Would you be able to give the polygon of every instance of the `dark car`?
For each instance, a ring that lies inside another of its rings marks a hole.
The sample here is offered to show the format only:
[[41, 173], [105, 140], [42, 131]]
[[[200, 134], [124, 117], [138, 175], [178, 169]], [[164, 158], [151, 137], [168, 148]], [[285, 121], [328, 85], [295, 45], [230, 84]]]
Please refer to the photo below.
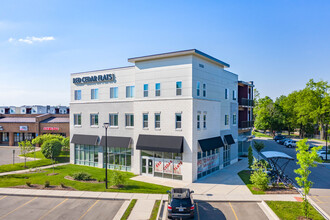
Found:
[[292, 140], [289, 138], [284, 138], [286, 139], [282, 139], [277, 141], [276, 142], [282, 145], [284, 145], [284, 142], [288, 140]]
[[282, 135], [278, 135], [274, 137], [274, 139], [275, 141], [284, 139], [287, 137]]
[[194, 218], [194, 212], [195, 208], [194, 201], [192, 197], [192, 193], [194, 193], [194, 191], [190, 191], [190, 189], [186, 188], [174, 188], [170, 191], [168, 191], [169, 195], [168, 210], [168, 218], [171, 219], [176, 218], [180, 219], [187, 218]]

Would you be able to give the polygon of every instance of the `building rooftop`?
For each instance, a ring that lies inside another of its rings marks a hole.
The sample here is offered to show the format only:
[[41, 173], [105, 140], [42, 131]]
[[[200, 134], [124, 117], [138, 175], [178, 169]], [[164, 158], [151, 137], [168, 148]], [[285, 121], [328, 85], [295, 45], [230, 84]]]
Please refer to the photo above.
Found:
[[196, 49], [188, 49], [190, 50], [186, 50], [171, 52], [158, 54], [143, 56], [139, 57], [129, 58], [128, 61], [132, 63], [150, 60], [152, 60], [164, 58], [174, 57], [178, 56], [193, 55], [200, 57], [218, 65], [222, 66], [223, 68], [230, 67], [230, 65], [218, 59], [200, 51]]
[[6, 117], [4, 118], [0, 118], [0, 123], [32, 123], [36, 122], [36, 118], [24, 117]]
[[46, 119], [42, 121], [40, 122], [42, 123], [69, 123], [70, 121], [69, 117], [51, 117]]

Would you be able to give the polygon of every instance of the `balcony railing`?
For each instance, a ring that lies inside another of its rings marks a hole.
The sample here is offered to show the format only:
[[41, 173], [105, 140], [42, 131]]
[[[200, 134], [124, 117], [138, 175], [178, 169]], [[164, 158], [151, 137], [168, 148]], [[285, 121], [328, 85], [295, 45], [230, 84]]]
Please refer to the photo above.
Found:
[[239, 124], [239, 129], [241, 129], [252, 128], [254, 125], [254, 121], [240, 121]]
[[245, 106], [249, 106], [253, 107], [254, 105], [254, 101], [251, 99], [244, 98], [240, 98], [239, 101], [239, 105]]

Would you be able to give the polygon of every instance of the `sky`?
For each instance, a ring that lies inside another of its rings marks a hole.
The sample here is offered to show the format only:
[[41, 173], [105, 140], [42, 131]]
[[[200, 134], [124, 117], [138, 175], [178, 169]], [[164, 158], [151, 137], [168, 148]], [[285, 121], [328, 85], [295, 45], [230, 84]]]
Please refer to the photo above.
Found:
[[253, 81], [261, 96], [269, 96], [274, 99], [281, 95], [286, 95], [295, 90], [302, 89], [309, 79], [330, 81], [330, 1], [326, 0], [303, 1], [291, 0], [254, 0], [250, 1], [242, 0], [211, 1], [177, 0], [156, 1], [146, 0], [117, 1], [53, 0], [41, 1], [29, 0], [2, 0], [0, 7], [0, 105], [13, 106], [41, 104], [46, 105], [70, 105], [70, 73], [111, 68], [132, 65], [127, 59], [133, 57], [195, 48], [230, 64], [229, 71], [238, 74], [240, 80]]

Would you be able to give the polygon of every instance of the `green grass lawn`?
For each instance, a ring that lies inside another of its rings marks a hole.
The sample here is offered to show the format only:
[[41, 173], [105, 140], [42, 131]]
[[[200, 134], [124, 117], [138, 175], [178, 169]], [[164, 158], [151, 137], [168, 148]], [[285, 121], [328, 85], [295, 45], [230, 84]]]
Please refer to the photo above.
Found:
[[156, 220], [159, 209], [160, 208], [160, 204], [161, 200], [156, 200], [151, 214], [150, 219], [151, 220]]
[[[68, 151], [61, 151], [60, 155], [54, 159], [59, 163], [62, 163], [69, 162], [70, 154], [70, 152]], [[35, 152], [31, 152], [25, 155], [28, 157], [33, 158], [46, 159], [42, 153], [41, 151], [37, 151]], [[18, 156], [22, 156], [24, 155], [20, 155]]]
[[252, 135], [254, 135], [256, 137], [273, 138], [272, 136], [259, 132], [255, 131], [254, 132], [253, 130]]
[[0, 173], [14, 171], [18, 170], [22, 170], [26, 169], [33, 168], [50, 165], [52, 164], [52, 160], [48, 159], [41, 159], [43, 160], [30, 161], [26, 162], [27, 168], [23, 166], [25, 165], [24, 161], [23, 163], [10, 164], [2, 165], [0, 167]]
[[265, 194], [265, 192], [261, 190], [255, 190], [253, 185], [251, 181], [250, 180], [251, 171], [247, 170], [243, 170], [242, 172], [241, 170], [238, 174], [242, 180], [253, 194]]
[[137, 199], [133, 199], [130, 203], [128, 207], [125, 212], [121, 218], [121, 220], [127, 220], [136, 203], [137, 201]]
[[[55, 173], [59, 173], [58, 175], [48, 176], [46, 175], [53, 172], [52, 168], [44, 170], [47, 172], [24, 174], [18, 174], [12, 175], [0, 176], [0, 187], [7, 187], [19, 185], [25, 185], [27, 181], [31, 182], [33, 184], [37, 184], [44, 185], [45, 181], [50, 181], [50, 185], [60, 185], [61, 182], [66, 186], [70, 186], [77, 190], [88, 191], [102, 191], [115, 192], [138, 193], [155, 193], [166, 194], [166, 191], [172, 188], [159, 185], [146, 183], [132, 180], [130, 178], [136, 176], [132, 173], [128, 172], [122, 172], [123, 175], [126, 182], [123, 188], [117, 189], [109, 189], [105, 190], [105, 183], [86, 183], [75, 181], [68, 180], [64, 178], [64, 177], [74, 173], [82, 171], [90, 174], [93, 179], [99, 180], [103, 180], [105, 171], [104, 169], [84, 166], [69, 164], [71, 165], [67, 165], [55, 167]], [[111, 178], [113, 172], [121, 172], [117, 171], [108, 170], [108, 177], [109, 185], [113, 185], [113, 182]]]
[[[272, 209], [279, 218], [283, 220], [296, 219], [300, 216], [304, 216], [301, 208], [303, 203], [299, 202], [279, 201], [266, 201], [267, 205]], [[320, 220], [324, 219], [311, 205], [310, 207], [310, 214], [309, 218], [313, 219], [314, 220]]]

